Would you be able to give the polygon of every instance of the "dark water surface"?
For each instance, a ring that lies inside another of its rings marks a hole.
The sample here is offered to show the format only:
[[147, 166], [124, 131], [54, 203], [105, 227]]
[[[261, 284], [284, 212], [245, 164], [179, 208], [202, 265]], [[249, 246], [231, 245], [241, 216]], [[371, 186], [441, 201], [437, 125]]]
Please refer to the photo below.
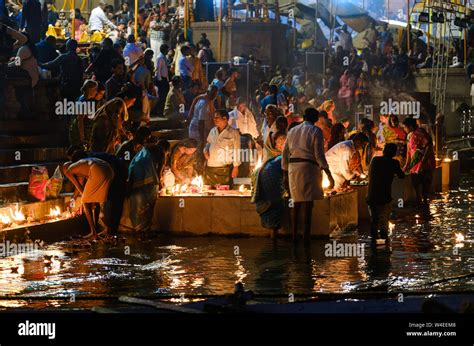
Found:
[[[255, 293], [286, 296], [290, 293], [305, 294], [320, 292], [349, 292], [384, 287], [388, 291], [474, 291], [474, 277], [443, 280], [449, 278], [463, 276], [474, 272], [474, 211], [472, 207], [474, 178], [464, 174], [460, 190], [438, 195], [425, 212], [411, 208], [397, 209], [392, 218], [394, 226], [390, 248], [380, 247], [371, 250], [366, 224], [351, 233], [339, 235], [332, 240], [313, 240], [308, 248], [299, 243], [295, 248], [289, 239], [280, 239], [275, 242], [266, 238], [184, 237], [159, 236], [150, 240], [128, 235], [126, 242], [88, 246], [83, 243], [65, 242], [50, 244], [35, 252], [0, 259], [0, 296], [19, 295], [18, 299], [0, 300], [0, 309], [10, 308], [72, 306], [67, 300], [41, 300], [40, 297], [85, 297], [100, 296], [117, 297], [121, 295], [181, 295], [224, 294], [233, 292], [235, 282], [240, 281]], [[326, 257], [325, 245], [333, 241], [365, 244], [364, 253], [357, 257]], [[456, 242], [455, 234], [464, 235], [464, 242]], [[88, 302], [80, 304], [76, 302], [73, 307], [88, 307]], [[52, 256], [52, 263], [45, 263], [45, 256]]]

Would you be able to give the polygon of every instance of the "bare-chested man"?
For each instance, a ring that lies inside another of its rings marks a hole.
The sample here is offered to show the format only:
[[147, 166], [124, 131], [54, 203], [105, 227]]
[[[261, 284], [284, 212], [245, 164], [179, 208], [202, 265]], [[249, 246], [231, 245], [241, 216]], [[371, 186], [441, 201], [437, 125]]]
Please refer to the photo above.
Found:
[[[82, 196], [82, 202], [84, 207], [84, 211], [91, 231], [85, 238], [96, 238], [98, 234], [97, 229], [98, 218], [101, 205], [106, 201], [108, 192], [114, 173], [110, 165], [105, 161], [95, 158], [83, 158], [75, 162], [66, 162], [63, 166], [63, 172], [74, 185]], [[103, 234], [108, 234], [106, 229]]]

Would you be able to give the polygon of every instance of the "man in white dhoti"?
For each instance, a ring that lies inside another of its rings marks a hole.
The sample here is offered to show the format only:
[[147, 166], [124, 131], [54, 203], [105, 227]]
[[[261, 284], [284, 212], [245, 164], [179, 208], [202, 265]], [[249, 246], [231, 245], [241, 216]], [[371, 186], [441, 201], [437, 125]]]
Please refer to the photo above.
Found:
[[334, 183], [324, 153], [324, 143], [322, 131], [318, 127], [314, 125], [318, 118], [318, 111], [313, 108], [307, 108], [304, 113], [303, 119], [303, 123], [291, 129], [288, 133], [282, 156], [282, 168], [284, 172], [284, 176], [285, 184], [289, 190], [291, 199], [294, 203], [292, 222], [293, 234], [293, 239], [295, 242], [297, 235], [299, 214], [302, 206], [304, 210], [304, 238], [307, 242], [310, 236], [313, 201], [324, 198], [322, 183], [322, 174], [321, 169], [325, 171], [330, 182], [330, 189]]
[[367, 135], [359, 133], [354, 136], [352, 140], [349, 140], [338, 143], [326, 152], [326, 159], [329, 166], [329, 169], [335, 182], [334, 188], [338, 189], [343, 187], [345, 182], [348, 181], [361, 174], [362, 170], [361, 164], [361, 160], [359, 152], [368, 141]]

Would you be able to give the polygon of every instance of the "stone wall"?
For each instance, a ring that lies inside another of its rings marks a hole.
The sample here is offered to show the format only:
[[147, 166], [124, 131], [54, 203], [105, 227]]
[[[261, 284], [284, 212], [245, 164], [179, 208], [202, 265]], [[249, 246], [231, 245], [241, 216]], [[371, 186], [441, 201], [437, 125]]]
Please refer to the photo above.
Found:
[[[222, 22], [222, 35], [221, 62], [230, 60], [235, 56], [239, 56], [243, 53], [255, 56], [265, 64], [274, 65], [278, 64], [285, 66], [288, 60], [288, 49], [285, 37], [286, 25], [275, 23], [257, 23], [233, 21], [232, 23], [226, 22]], [[196, 22], [191, 25], [193, 32], [193, 40], [196, 44], [202, 32], [206, 34], [211, 43], [211, 48], [215, 58], [218, 62], [218, 22]]]
[[[238, 196], [165, 196], [159, 197], [155, 207], [154, 224], [152, 228], [165, 232], [199, 235], [211, 234], [228, 235], [269, 236], [271, 231], [262, 227], [260, 218], [256, 211], [255, 204], [250, 204], [250, 197]], [[346, 192], [328, 197], [322, 200], [315, 201], [313, 210], [312, 235], [318, 237], [328, 237], [332, 231], [346, 228], [357, 224], [357, 191]], [[287, 216], [286, 223], [282, 230], [282, 234], [291, 234]]]

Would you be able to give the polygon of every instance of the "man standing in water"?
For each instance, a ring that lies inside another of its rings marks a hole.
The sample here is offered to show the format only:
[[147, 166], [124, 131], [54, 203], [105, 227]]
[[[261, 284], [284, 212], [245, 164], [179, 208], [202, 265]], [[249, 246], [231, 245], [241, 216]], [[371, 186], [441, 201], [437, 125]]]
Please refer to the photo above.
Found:
[[395, 174], [400, 178], [404, 178], [404, 174], [398, 161], [394, 159], [397, 151], [397, 145], [393, 143], [389, 143], [384, 146], [383, 156], [374, 157], [371, 162], [369, 170], [369, 183], [366, 201], [368, 205], [371, 221], [370, 229], [372, 242], [375, 243], [378, 238], [380, 233], [380, 238], [386, 240], [388, 235], [388, 226], [391, 208], [391, 203], [392, 199], [391, 192], [391, 188], [394, 176]]
[[[63, 173], [74, 185], [82, 195], [81, 200], [84, 207], [84, 211], [91, 231], [85, 238], [96, 238], [98, 234], [98, 219], [101, 206], [106, 202], [109, 188], [114, 177], [114, 173], [110, 165], [106, 162], [100, 159], [94, 158], [85, 158], [74, 162], [68, 162], [63, 165]], [[84, 184], [84, 179], [86, 180]]]
[[293, 240], [296, 241], [298, 226], [298, 222], [300, 215], [300, 211], [304, 209], [304, 238], [305, 242], [309, 241], [311, 230], [311, 224], [313, 201], [324, 197], [322, 186], [322, 174], [321, 169], [325, 171], [330, 182], [329, 188], [334, 187], [334, 181], [328, 167], [324, 153], [324, 144], [322, 131], [318, 127], [314, 125], [318, 118], [318, 111], [313, 108], [307, 108], [304, 113], [303, 119], [303, 123], [292, 128], [288, 133], [282, 156], [282, 168], [284, 172], [285, 185], [290, 192], [291, 199], [294, 203], [292, 222], [293, 232]]

